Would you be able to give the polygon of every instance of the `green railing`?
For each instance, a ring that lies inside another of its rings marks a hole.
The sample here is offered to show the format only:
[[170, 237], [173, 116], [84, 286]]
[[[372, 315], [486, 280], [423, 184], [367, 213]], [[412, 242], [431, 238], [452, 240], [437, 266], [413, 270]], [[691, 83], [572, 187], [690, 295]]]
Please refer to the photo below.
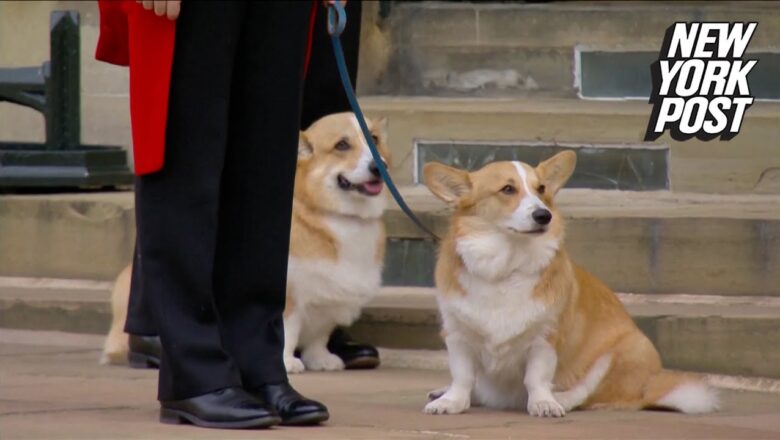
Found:
[[0, 68], [0, 101], [5, 101], [34, 109], [42, 113], [45, 121], [45, 143], [0, 142], [0, 190], [68, 188], [95, 188], [114, 187], [132, 183], [132, 177], [127, 164], [127, 154], [120, 146], [89, 146], [81, 144], [80, 71], [80, 43], [79, 16], [76, 11], [55, 11], [51, 13], [50, 50], [50, 60], [37, 67]]

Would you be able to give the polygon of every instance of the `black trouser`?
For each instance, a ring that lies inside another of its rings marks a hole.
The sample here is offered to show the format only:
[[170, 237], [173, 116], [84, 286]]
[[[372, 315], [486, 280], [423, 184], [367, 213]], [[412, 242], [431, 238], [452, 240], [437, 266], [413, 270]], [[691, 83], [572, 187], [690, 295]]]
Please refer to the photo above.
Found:
[[[309, 125], [325, 115], [351, 110], [339, 76], [331, 43], [327, 30], [327, 13], [326, 9], [320, 9], [314, 26], [311, 56], [305, 81], [301, 122], [301, 129], [306, 129]], [[361, 23], [361, 1], [348, 1], [345, 10], [348, 18], [346, 27], [340, 38], [349, 75], [353, 86], [356, 86]]]
[[[300, 127], [304, 129], [321, 117], [329, 114], [351, 110], [348, 101], [342, 88], [329, 38], [326, 31], [327, 15], [325, 9], [320, 9], [317, 13], [313, 36], [311, 56], [305, 81], [302, 112]], [[154, 322], [151, 307], [142, 292], [140, 278], [141, 263], [137, 251], [134, 258], [134, 267], [126, 327], [126, 331], [133, 334], [153, 336], [159, 334]], [[351, 1], [345, 6], [349, 23], [342, 34], [341, 40], [352, 85], [356, 84], [360, 35], [361, 1]]]
[[178, 21], [169, 102], [165, 163], [162, 171], [137, 178], [136, 197], [140, 286], [163, 343], [158, 399], [163, 400], [183, 399], [230, 386], [254, 387], [287, 380], [282, 358], [283, 342], [282, 313], [284, 306], [290, 221], [301, 102], [302, 72], [311, 2], [191, 2], [184, 4]]

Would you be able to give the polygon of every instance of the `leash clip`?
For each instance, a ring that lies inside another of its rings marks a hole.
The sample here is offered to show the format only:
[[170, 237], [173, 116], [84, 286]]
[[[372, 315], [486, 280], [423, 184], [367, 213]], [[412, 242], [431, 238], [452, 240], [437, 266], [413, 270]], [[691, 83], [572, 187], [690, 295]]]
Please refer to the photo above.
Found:
[[329, 34], [334, 37], [339, 37], [345, 28], [347, 19], [344, 7], [340, 0], [336, 0], [328, 6], [328, 18], [327, 29]]

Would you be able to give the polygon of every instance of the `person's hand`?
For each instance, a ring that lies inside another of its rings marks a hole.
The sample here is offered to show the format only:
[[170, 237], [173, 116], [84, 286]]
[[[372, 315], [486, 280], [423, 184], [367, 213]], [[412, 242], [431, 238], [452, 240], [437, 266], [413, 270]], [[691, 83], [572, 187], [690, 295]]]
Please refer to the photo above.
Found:
[[172, 20], [176, 20], [180, 12], [181, 0], [138, 0], [137, 3], [139, 3], [147, 10], [153, 10], [157, 16], [167, 16], [168, 19]]
[[335, 4], [338, 1], [342, 6], [346, 6], [347, 0], [323, 0], [323, 6], [327, 8], [328, 7], [331, 5]]

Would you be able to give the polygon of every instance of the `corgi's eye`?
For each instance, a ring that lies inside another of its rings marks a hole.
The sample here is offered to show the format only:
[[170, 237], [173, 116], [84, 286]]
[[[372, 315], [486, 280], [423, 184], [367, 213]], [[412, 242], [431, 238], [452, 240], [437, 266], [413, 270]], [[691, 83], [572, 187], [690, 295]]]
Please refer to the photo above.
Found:
[[507, 195], [511, 195], [516, 193], [517, 192], [515, 188], [511, 185], [505, 185], [501, 190], [502, 193]]
[[335, 145], [334, 149], [340, 151], [346, 151], [350, 149], [351, 149], [351, 145], [346, 141], [345, 140], [341, 140]]
[[545, 185], [539, 185], [537, 188], [537, 192], [541, 195], [543, 195], [545, 193], [545, 189], [546, 189]]
[[379, 138], [375, 135], [373, 135], [371, 136], [373, 141], [375, 145], [378, 145], [379, 143]]

